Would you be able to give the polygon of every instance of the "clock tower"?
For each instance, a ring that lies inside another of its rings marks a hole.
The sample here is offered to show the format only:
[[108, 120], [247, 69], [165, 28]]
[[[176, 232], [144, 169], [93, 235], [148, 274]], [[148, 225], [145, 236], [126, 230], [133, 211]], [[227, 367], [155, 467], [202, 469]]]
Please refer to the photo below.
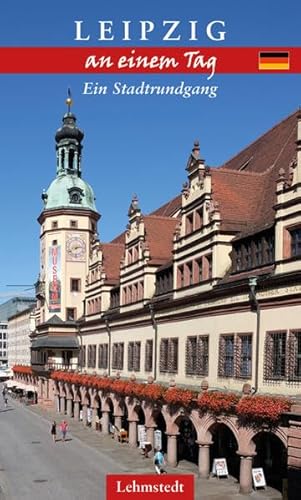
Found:
[[42, 193], [44, 208], [38, 219], [41, 227], [40, 232], [40, 267], [39, 280], [37, 284], [37, 294], [39, 309], [38, 320], [40, 325], [49, 322], [54, 317], [56, 322], [73, 323], [84, 314], [83, 305], [86, 278], [88, 271], [90, 245], [97, 232], [97, 222], [100, 216], [96, 209], [94, 193], [90, 185], [82, 179], [82, 168], [81, 164], [83, 132], [77, 127], [75, 115], [71, 111], [71, 99], [70, 94], [66, 100], [67, 106], [67, 111], [62, 120], [62, 125], [57, 131], [55, 136], [56, 146], [56, 176], [47, 190]]

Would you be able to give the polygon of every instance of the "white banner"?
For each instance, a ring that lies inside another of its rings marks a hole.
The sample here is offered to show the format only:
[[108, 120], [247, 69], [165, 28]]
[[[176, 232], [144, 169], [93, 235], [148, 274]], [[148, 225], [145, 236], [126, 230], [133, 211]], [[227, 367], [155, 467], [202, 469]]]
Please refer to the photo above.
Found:
[[146, 429], [144, 425], [138, 425], [137, 428], [138, 434], [139, 448], [144, 448], [144, 444], [146, 440]]

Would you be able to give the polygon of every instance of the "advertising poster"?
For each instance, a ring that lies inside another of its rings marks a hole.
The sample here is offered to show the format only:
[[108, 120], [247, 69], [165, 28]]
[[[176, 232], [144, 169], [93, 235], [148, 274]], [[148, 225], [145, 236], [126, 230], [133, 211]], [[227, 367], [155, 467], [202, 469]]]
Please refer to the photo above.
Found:
[[49, 272], [49, 310], [52, 312], [60, 312], [61, 308], [61, 247], [58, 245], [53, 245], [49, 247], [48, 274]]
[[[44, 2], [36, 0], [1, 2], [0, 29], [1, 188], [0, 305], [16, 298], [31, 301], [34, 331], [27, 330], [25, 359], [15, 346], [21, 383], [35, 388], [32, 408], [22, 406], [26, 394], [0, 405], [0, 490], [7, 499], [110, 500], [132, 498], [206, 500], [201, 486], [213, 468], [216, 476], [232, 475], [238, 478], [234, 491], [228, 476], [223, 479], [223, 495], [235, 496], [241, 488], [252, 484], [251, 465], [246, 482], [239, 484], [238, 450], [260, 454], [236, 439], [249, 434], [238, 427], [237, 404], [220, 398], [235, 414], [231, 430], [224, 417], [230, 410], [221, 411], [213, 422], [208, 400], [202, 409], [209, 419], [190, 418], [191, 400], [198, 401], [194, 391], [242, 394], [243, 383], [250, 387], [250, 397], [278, 393], [286, 398], [301, 392], [301, 326], [300, 279], [301, 233], [300, 204], [301, 164], [301, 36], [300, 32], [301, 4], [296, 0], [255, 0], [246, 3], [235, 0], [164, 0], [160, 2], [73, 0]], [[255, 414], [267, 430], [260, 443], [268, 487], [281, 490], [276, 478], [285, 478], [288, 454], [277, 435], [289, 435], [288, 429], [274, 433], [275, 441], [265, 441], [276, 426], [272, 407], [269, 421]], [[162, 448], [167, 474], [156, 476], [153, 459], [154, 448]], [[96, 433], [94, 419], [86, 430], [86, 407], [92, 408], [103, 427]], [[108, 430], [125, 427], [130, 442], [119, 443]], [[66, 418], [69, 426], [65, 442], [60, 434], [60, 421]], [[79, 347], [96, 354], [81, 362], [78, 358]], [[206, 482], [209, 496], [215, 496], [214, 480]], [[247, 422], [252, 413], [266, 405], [254, 405], [242, 421]], [[253, 477], [255, 487], [260, 484], [260, 468]], [[43, 290], [36, 303], [34, 284]], [[102, 359], [100, 345], [106, 346], [107, 359]], [[57, 436], [49, 433], [54, 421], [57, 425]], [[53, 374], [47, 365], [49, 358], [56, 368]], [[259, 309], [264, 304], [264, 325]], [[3, 355], [3, 364], [14, 364]], [[145, 452], [146, 432], [150, 451]], [[60, 415], [54, 410], [59, 398]], [[131, 364], [127, 352], [135, 353]]]

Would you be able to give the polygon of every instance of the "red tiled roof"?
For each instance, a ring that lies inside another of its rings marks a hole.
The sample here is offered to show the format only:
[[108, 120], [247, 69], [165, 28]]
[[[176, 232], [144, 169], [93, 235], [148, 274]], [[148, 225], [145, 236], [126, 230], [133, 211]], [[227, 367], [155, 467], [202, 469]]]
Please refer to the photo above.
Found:
[[155, 216], [172, 217], [181, 209], [181, 195], [179, 195], [172, 199], [168, 202], [151, 213], [150, 212], [150, 216], [157, 215]]
[[218, 202], [219, 209], [221, 214], [222, 222], [222, 229], [237, 231], [243, 231], [249, 226], [250, 222], [257, 220], [258, 200], [262, 199], [263, 193], [265, 175], [261, 174], [256, 174], [218, 169], [211, 169], [213, 200]]
[[280, 167], [285, 168], [295, 155], [296, 148], [295, 143], [297, 136], [297, 117], [300, 111], [296, 111], [280, 122], [257, 139], [232, 158], [222, 165], [222, 168], [234, 170], [238, 170], [242, 169], [246, 172], [261, 173], [274, 166], [278, 171]]
[[[220, 167], [211, 168], [213, 200], [218, 202], [222, 221], [222, 229], [244, 234], [259, 231], [271, 226], [274, 221], [274, 212], [273, 207], [276, 200], [276, 183], [279, 173], [279, 169], [283, 168], [288, 176], [289, 166], [296, 155], [297, 123], [298, 110], [280, 122]], [[171, 257], [173, 231], [178, 221], [174, 217], [181, 207], [181, 195], [178, 195], [160, 207], [144, 218], [146, 224], [152, 259], [159, 259], [161, 263]], [[124, 243], [124, 233], [113, 239], [112, 243]]]
[[145, 239], [149, 246], [151, 261], [151, 263], [160, 265], [171, 259], [172, 254], [173, 244], [173, 235], [176, 227], [179, 221], [176, 218], [153, 216], [144, 216], [145, 232], [146, 234]]
[[[215, 196], [221, 206], [222, 219], [226, 221], [230, 211], [231, 198], [237, 205], [232, 207], [232, 211], [238, 211], [235, 220], [241, 219], [244, 215], [248, 228], [248, 232], [261, 230], [272, 225], [274, 221], [274, 211], [273, 207], [276, 201], [276, 184], [279, 174], [279, 169], [283, 168], [288, 177], [289, 166], [296, 155], [297, 123], [297, 117], [300, 111], [296, 111], [260, 137], [218, 169], [212, 169], [213, 177], [218, 173], [225, 173], [229, 175], [230, 186], [228, 194], [223, 186], [224, 182], [220, 182], [221, 186], [217, 186]], [[250, 174], [255, 176], [247, 178], [244, 174]], [[238, 175], [235, 179], [233, 170]]]
[[103, 263], [104, 271], [106, 274], [106, 281], [119, 280], [120, 270], [120, 262], [123, 255], [124, 250], [124, 246], [120, 244], [106, 243], [102, 243], [103, 259]]

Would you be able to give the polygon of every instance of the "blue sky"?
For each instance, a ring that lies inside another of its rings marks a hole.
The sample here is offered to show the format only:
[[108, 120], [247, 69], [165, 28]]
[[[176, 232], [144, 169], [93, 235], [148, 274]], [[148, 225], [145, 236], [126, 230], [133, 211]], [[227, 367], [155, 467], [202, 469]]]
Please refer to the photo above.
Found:
[[[7, 300], [8, 296], [23, 293], [23, 288], [12, 289], [8, 284], [31, 284], [36, 280], [39, 269], [39, 226], [36, 220], [42, 209], [41, 193], [55, 176], [54, 135], [65, 111], [66, 89], [71, 86], [78, 124], [85, 132], [83, 159], [83, 177], [93, 186], [97, 200], [97, 207], [102, 216], [99, 227], [101, 241], [109, 241], [123, 230], [127, 223], [127, 210], [133, 193], [137, 193], [142, 211], [148, 213], [178, 194], [186, 178], [185, 165], [194, 140], [200, 139], [201, 154], [209, 166], [220, 165], [257, 137], [296, 109], [301, 103], [301, 75], [215, 75], [210, 83], [218, 86], [218, 95], [214, 100], [204, 96], [186, 98], [172, 96], [97, 96], [81, 95], [84, 81], [96, 81], [109, 87], [116, 81], [131, 84], [147, 83], [176, 85], [183, 81], [188, 85], [207, 85], [206, 75], [51, 75], [0, 75], [1, 145], [1, 190], [0, 301]], [[164, 45], [160, 25], [163, 19], [179, 19], [182, 23], [183, 40], [167, 45], [228, 46], [292, 47], [301, 45], [300, 29], [301, 7], [296, 0], [240, 2], [236, 0], [217, 0], [213, 3], [196, 0], [169, 0], [160, 2], [72, 0], [44, 2], [33, 0], [13, 0], [0, 6], [0, 46], [100, 46], [97, 37], [98, 19], [113, 20], [116, 39], [106, 45], [129, 46], [128, 42], [120, 41], [121, 20], [131, 20], [134, 29], [132, 45]], [[211, 42], [205, 34], [206, 24], [215, 19], [225, 20], [227, 34], [224, 42]], [[149, 43], [138, 42], [137, 21], [151, 18], [158, 28]], [[74, 20], [84, 20], [84, 29], [92, 35], [90, 42], [75, 42]], [[188, 20], [199, 20], [199, 43], [187, 41]]]

